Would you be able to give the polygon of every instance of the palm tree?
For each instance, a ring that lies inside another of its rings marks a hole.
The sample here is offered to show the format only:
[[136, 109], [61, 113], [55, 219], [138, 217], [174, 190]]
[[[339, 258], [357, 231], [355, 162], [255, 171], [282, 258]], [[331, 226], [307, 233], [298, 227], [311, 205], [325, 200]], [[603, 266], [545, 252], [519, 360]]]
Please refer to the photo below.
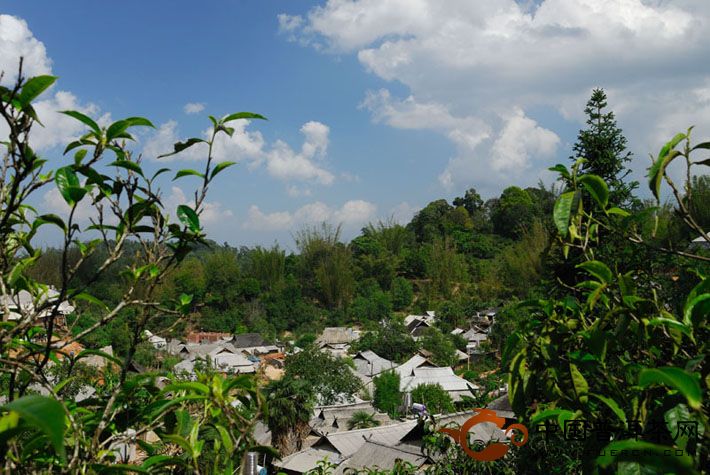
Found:
[[271, 382], [265, 389], [268, 411], [267, 424], [272, 434], [272, 445], [280, 452], [282, 457], [286, 456], [301, 450], [303, 441], [310, 431], [309, 422], [312, 416], [313, 404], [315, 396], [309, 385], [303, 381], [289, 377], [285, 377], [280, 380]]
[[348, 422], [348, 426], [349, 430], [358, 429], [362, 429], [379, 426], [381, 422], [374, 418], [374, 414], [363, 411], [355, 411], [352, 415]]

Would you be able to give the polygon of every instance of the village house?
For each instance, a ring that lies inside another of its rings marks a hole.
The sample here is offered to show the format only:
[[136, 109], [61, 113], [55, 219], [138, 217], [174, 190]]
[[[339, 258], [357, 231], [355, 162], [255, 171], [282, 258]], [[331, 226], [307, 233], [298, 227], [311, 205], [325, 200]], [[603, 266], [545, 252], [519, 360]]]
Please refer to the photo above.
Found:
[[384, 371], [392, 369], [398, 366], [396, 363], [381, 357], [372, 351], [368, 350], [359, 352], [352, 358], [357, 372], [366, 377], [372, 378]]
[[316, 343], [321, 350], [326, 351], [335, 356], [346, 356], [352, 342], [359, 339], [360, 333], [351, 328], [341, 327], [329, 327], [324, 329], [323, 333], [316, 339]]
[[63, 301], [57, 304], [57, 300], [60, 294], [53, 287], [47, 287], [36, 296], [25, 290], [20, 290], [16, 295], [4, 295], [0, 296], [0, 310], [3, 314], [2, 321], [16, 321], [22, 318], [44, 319], [54, 315], [54, 322], [57, 327], [62, 328], [66, 327], [66, 317], [74, 312], [75, 308], [67, 301]]
[[[333, 474], [353, 473], [364, 468], [377, 468], [381, 470], [393, 470], [397, 460], [406, 461], [419, 470], [424, 470], [435, 461], [422, 452], [424, 432], [424, 421], [419, 419], [410, 419], [385, 425], [364, 429], [337, 431], [322, 435], [312, 445], [273, 463], [282, 472], [292, 475], [304, 474], [316, 468], [319, 461], [326, 459], [337, 466]], [[470, 433], [472, 440], [488, 441], [506, 439], [504, 432], [492, 423], [481, 423], [471, 428]], [[448, 427], [459, 427], [476, 413], [470, 410], [435, 417], [435, 428]], [[495, 412], [503, 418], [509, 415], [508, 411]]]
[[374, 407], [370, 401], [360, 401], [355, 403], [327, 406], [319, 406], [315, 408], [315, 416], [309, 423], [312, 429], [317, 433], [321, 435], [349, 430], [348, 424], [355, 413], [362, 412], [372, 415], [374, 419], [382, 425], [385, 425], [393, 423], [392, 419], [386, 414], [378, 412]]
[[404, 323], [410, 335], [416, 339], [422, 336], [426, 329], [433, 327], [436, 321], [435, 311], [427, 311], [425, 315], [409, 315], [404, 319]]

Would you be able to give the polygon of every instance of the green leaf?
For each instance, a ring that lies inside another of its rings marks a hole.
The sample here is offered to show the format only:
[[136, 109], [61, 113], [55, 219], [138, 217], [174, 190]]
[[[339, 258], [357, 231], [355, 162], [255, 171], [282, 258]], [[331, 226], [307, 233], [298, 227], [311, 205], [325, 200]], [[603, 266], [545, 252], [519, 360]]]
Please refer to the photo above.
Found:
[[55, 174], [55, 182], [61, 194], [65, 200], [70, 206], [74, 204], [76, 195], [72, 190], [80, 187], [79, 184], [79, 180], [72, 167], [66, 166], [68, 167], [63, 167], [57, 170]]
[[601, 208], [605, 209], [608, 203], [609, 195], [609, 190], [607, 185], [601, 177], [593, 174], [587, 174], [578, 178], [578, 182], [582, 184]]
[[183, 142], [178, 142], [174, 144], [174, 148], [173, 152], [165, 154], [160, 155], [156, 158], [161, 158], [173, 155], [179, 153], [184, 150], [196, 144], [201, 143], [207, 143], [205, 140], [197, 138], [190, 138]]
[[556, 164], [555, 166], [548, 168], [548, 170], [557, 172], [564, 178], [570, 181], [571, 177], [571, 176], [565, 165], [561, 164]]
[[96, 297], [86, 292], [82, 292], [72, 297], [73, 299], [86, 301], [95, 305], [96, 305], [105, 310], [108, 310], [108, 306], [102, 301]]
[[25, 83], [17, 98], [24, 109], [29, 104], [56, 81], [57, 77], [46, 75], [37, 76], [30, 79]]
[[575, 192], [571, 190], [571, 192], [564, 193], [559, 197], [554, 206], [553, 217], [556, 226], [561, 236], [566, 237], [568, 233], [568, 225], [569, 223], [572, 205], [574, 200]]
[[57, 226], [61, 229], [66, 232], [66, 225], [62, 219], [58, 216], [54, 214], [43, 214], [45, 215], [38, 216], [33, 223], [32, 227], [36, 229], [36, 228], [44, 224], [53, 224]]
[[37, 395], [29, 395], [18, 399], [3, 406], [3, 410], [12, 411], [17, 413], [31, 426], [44, 433], [62, 462], [66, 462], [66, 456], [64, 442], [65, 418], [65, 412], [61, 403], [49, 397]]
[[110, 361], [119, 366], [123, 364], [122, 360], [116, 357], [105, 352], [99, 350], [89, 349], [84, 349], [76, 356], [75, 360], [79, 360], [93, 355], [98, 356]]
[[132, 117], [120, 120], [114, 123], [107, 129], [106, 136], [107, 141], [117, 138], [132, 138], [129, 136], [123, 136], [124, 132], [130, 127], [135, 126], [145, 126], [155, 128], [153, 124], [149, 120], [142, 117]]
[[693, 468], [693, 462], [692, 458], [684, 454], [678, 456], [673, 452], [673, 448], [641, 441], [632, 440], [613, 441], [602, 450], [603, 455], [597, 457], [596, 463], [603, 468], [607, 468], [615, 463], [627, 461], [639, 463], [644, 466], [652, 467], [662, 471], [662, 473], [687, 474], [693, 474], [697, 473]]
[[145, 469], [162, 467], [172, 465], [180, 465], [185, 464], [183, 460], [177, 457], [165, 455], [154, 455], [144, 460], [141, 466], [141, 468]]
[[168, 168], [162, 168], [160, 169], [154, 173], [150, 180], [151, 182], [155, 180], [158, 176], [171, 170]]
[[200, 225], [199, 218], [195, 212], [192, 208], [186, 205], [179, 205], [177, 209], [177, 215], [180, 221], [190, 229], [193, 233], [197, 233], [200, 229]]
[[178, 382], [166, 386], [161, 392], [162, 393], [181, 391], [185, 391], [199, 394], [200, 395], [206, 396], [210, 394], [210, 388], [204, 384], [197, 382]]
[[143, 172], [141, 167], [137, 163], [127, 160], [117, 160], [107, 165], [109, 166], [113, 166], [126, 169], [134, 172], [143, 177]]
[[215, 426], [220, 434], [222, 442], [227, 452], [231, 454], [234, 449], [234, 445], [229, 433], [226, 428], [221, 425], [217, 424]]
[[702, 405], [702, 391], [699, 382], [690, 374], [680, 368], [672, 367], [662, 367], [660, 368], [646, 368], [640, 371], [639, 376], [639, 385], [642, 389], [655, 384], [667, 386], [680, 392], [687, 400], [689, 405], [694, 409], [699, 410]]
[[698, 315], [707, 317], [710, 313], [710, 293], [706, 293], [698, 296], [688, 303], [684, 313], [684, 323], [687, 325], [694, 325], [693, 316]]
[[98, 124], [94, 120], [87, 116], [77, 111], [68, 110], [66, 111], [60, 111], [60, 113], [67, 115], [76, 119], [88, 126], [95, 132], [98, 134], [102, 133]]
[[225, 169], [231, 166], [236, 164], [236, 162], [230, 161], [225, 161], [227, 162], [222, 162], [216, 165], [212, 172], [211, 171], [210, 179], [212, 179], [219, 173]]
[[665, 171], [669, 163], [681, 153], [673, 149], [678, 143], [686, 138], [686, 134], [678, 133], [674, 138], [663, 146], [657, 158], [649, 169], [648, 177], [649, 183], [649, 187], [658, 201], [660, 194], [660, 188]]
[[533, 416], [531, 420], [531, 424], [533, 427], [545, 420], [552, 418], [556, 418], [561, 429], [564, 430], [564, 422], [567, 420], [571, 420], [574, 416], [574, 412], [569, 410], [558, 408], [550, 409], [544, 410]]
[[692, 332], [690, 328], [685, 324], [676, 320], [670, 318], [660, 317], [649, 320], [648, 325], [651, 326], [666, 326], [672, 329], [677, 330], [689, 337], [692, 338]]
[[683, 313], [683, 320], [686, 325], [691, 326], [693, 325], [693, 317], [696, 313], [702, 315], [704, 311], [706, 316], [710, 311], [710, 278], [705, 278], [693, 288], [686, 298]]
[[613, 214], [625, 217], [629, 216], [630, 214], [628, 211], [621, 209], [617, 207], [614, 207], [607, 210], [606, 209], [607, 214]]
[[590, 260], [577, 265], [576, 267], [584, 270], [590, 274], [598, 278], [602, 282], [609, 284], [613, 280], [613, 275], [610, 269], [603, 263], [595, 260]]
[[624, 412], [615, 400], [609, 398], [598, 394], [589, 394], [593, 397], [599, 400], [612, 410], [612, 411], [624, 424], [626, 427], [627, 421], [626, 415]]
[[581, 403], [587, 403], [588, 399], [589, 386], [586, 380], [575, 364], [570, 363], [570, 372], [577, 397]]
[[223, 118], [220, 122], [224, 124], [231, 121], [239, 119], [251, 119], [268, 120], [264, 116], [257, 114], [249, 112], [241, 112], [237, 113], [231, 114]]
[[204, 178], [204, 174], [192, 169], [183, 169], [178, 171], [173, 179], [173, 181], [184, 176], [187, 176], [192, 175], [197, 176], [201, 178]]
[[710, 142], [705, 142], [698, 144], [693, 147], [692, 147], [691, 151], [693, 151], [699, 149], [706, 149], [710, 150]]

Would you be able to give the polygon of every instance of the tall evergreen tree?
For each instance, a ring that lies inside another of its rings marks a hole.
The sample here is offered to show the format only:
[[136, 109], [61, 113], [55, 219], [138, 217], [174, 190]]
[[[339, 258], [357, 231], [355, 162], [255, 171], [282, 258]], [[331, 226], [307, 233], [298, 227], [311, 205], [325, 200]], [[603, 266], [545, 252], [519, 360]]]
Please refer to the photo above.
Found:
[[573, 149], [574, 153], [571, 159], [583, 158], [587, 160], [582, 166], [583, 171], [598, 175], [609, 184], [610, 192], [610, 204], [615, 205], [628, 204], [633, 198], [633, 190], [639, 186], [637, 182], [625, 183], [625, 179], [631, 171], [625, 165], [631, 160], [632, 154], [626, 149], [627, 141], [621, 130], [617, 125], [614, 113], [606, 110], [607, 106], [607, 96], [603, 89], [594, 89], [585, 109], [588, 128], [580, 131]]

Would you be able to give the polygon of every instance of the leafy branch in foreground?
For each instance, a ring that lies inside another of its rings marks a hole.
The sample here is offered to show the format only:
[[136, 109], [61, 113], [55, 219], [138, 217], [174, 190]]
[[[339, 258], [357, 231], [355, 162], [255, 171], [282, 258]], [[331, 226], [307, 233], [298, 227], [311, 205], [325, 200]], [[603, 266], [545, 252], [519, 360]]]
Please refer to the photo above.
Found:
[[[167, 467], [182, 467], [195, 473], [225, 470], [230, 473], [241, 464], [241, 456], [255, 445], [250, 432], [263, 407], [263, 399], [252, 377], [200, 376], [197, 381], [185, 382], [173, 376], [159, 382], [154, 375], [135, 375], [130, 372], [137, 348], [149, 323], [157, 317], [178, 320], [193, 307], [192, 296], [184, 294], [167, 305], [156, 294], [162, 282], [198, 244], [207, 244], [200, 220], [209, 186], [232, 162], [215, 163], [213, 145], [219, 133], [234, 134], [228, 123], [238, 119], [264, 119], [259, 114], [237, 113], [215, 120], [209, 139], [192, 139], [175, 145], [173, 154], [201, 142], [209, 146], [202, 171], [178, 170], [175, 178], [197, 174], [201, 179], [192, 203], [183, 203], [176, 208], [177, 222], [173, 222], [162, 198], [157, 178], [170, 170], [164, 167], [148, 175], [141, 156], [136, 156], [130, 148], [136, 127], [154, 127], [147, 118], [130, 117], [105, 125], [78, 111], [61, 111], [86, 126], [85, 133], [65, 147], [64, 155], [71, 159], [56, 169], [47, 169], [47, 162], [31, 148], [32, 130], [40, 122], [32, 103], [57, 80], [51, 75], [24, 79], [21, 62], [18, 78], [12, 88], [0, 87], [0, 115], [8, 127], [0, 170], [0, 314], [0, 374], [4, 404], [0, 408], [0, 461], [5, 471], [15, 473], [58, 471], [74, 473], [100, 472], [121, 468], [127, 445], [137, 444], [146, 456], [142, 466], [130, 466], [130, 471], [161, 473]], [[31, 277], [33, 266], [43, 254], [36, 244], [38, 232], [47, 225], [61, 236], [60, 282], [55, 289]], [[95, 350], [75, 353], [76, 344], [119, 317], [128, 321], [128, 348], [120, 359]], [[66, 216], [39, 213], [29, 202], [34, 192], [53, 185], [69, 211]], [[119, 268], [122, 288], [116, 302], [108, 303], [91, 294], [88, 288], [108, 271]], [[76, 314], [89, 310], [100, 315], [92, 325], [74, 333], [62, 327], [68, 301], [77, 306]], [[83, 358], [94, 355], [107, 361], [96, 377], [86, 380], [79, 372]], [[61, 398], [69, 386], [79, 383], [95, 390], [93, 396], [74, 400]], [[99, 259], [88, 276], [84, 264]], [[153, 442], [147, 442], [146, 434], [154, 434]], [[87, 225], [78, 216], [89, 216]]]
[[[570, 171], [560, 165], [554, 168], [568, 185], [554, 206], [554, 220], [565, 256], [574, 247], [584, 258], [576, 267], [585, 277], [561, 300], [537, 300], [522, 304], [528, 315], [527, 322], [508, 339], [503, 359], [509, 370], [509, 394], [514, 410], [532, 426], [544, 423], [558, 425], [561, 434], [569, 421], [581, 421], [595, 428], [612, 426], [621, 430], [600, 438], [590, 437], [583, 442], [582, 468], [586, 471], [637, 473], [647, 469], [696, 474], [708, 462], [708, 418], [704, 402], [710, 383], [706, 358], [710, 336], [706, 319], [710, 313], [710, 281], [702, 264], [710, 259], [706, 253], [656, 247], [657, 251], [676, 255], [697, 277], [696, 285], [687, 295], [681, 308], [675, 310], [660, 299], [654, 286], [640, 278], [639, 269], [615, 266], [596, 259], [595, 248], [612, 234], [623, 236], [629, 242], [647, 245], [637, 228], [642, 215], [610, 205], [608, 184], [596, 174], [579, 174], [583, 160], [578, 160]], [[691, 147], [689, 132], [677, 135], [663, 147], [648, 172], [649, 186], [656, 199], [660, 201], [661, 185], [667, 183], [676, 199], [678, 212], [692, 231], [708, 239], [708, 235], [689, 213], [692, 197], [690, 190], [691, 167], [709, 165], [708, 160], [692, 161], [693, 152], [710, 148], [708, 141]], [[684, 197], [667, 173], [668, 164], [679, 156], [686, 160], [686, 192]], [[680, 421], [698, 426], [695, 435], [681, 432]], [[675, 150], [681, 142], [685, 143], [684, 150]]]

